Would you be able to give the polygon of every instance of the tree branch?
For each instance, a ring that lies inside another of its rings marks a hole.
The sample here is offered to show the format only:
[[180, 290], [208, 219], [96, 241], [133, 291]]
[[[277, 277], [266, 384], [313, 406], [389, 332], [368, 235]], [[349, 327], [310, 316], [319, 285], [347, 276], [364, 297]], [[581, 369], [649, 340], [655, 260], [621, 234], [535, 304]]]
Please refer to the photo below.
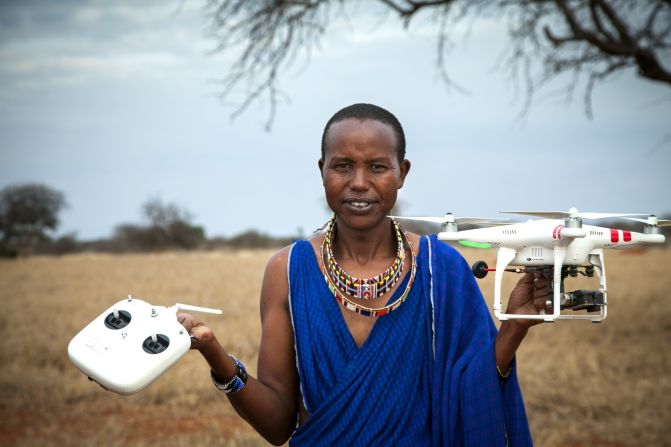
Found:
[[[522, 79], [527, 86], [523, 114], [530, 106], [532, 98], [539, 87], [565, 73], [573, 73], [573, 84], [565, 88], [571, 97], [581, 73], [588, 76], [585, 94], [590, 97], [596, 84], [612, 74], [633, 66], [638, 67], [640, 76], [671, 85], [671, 70], [662, 64], [662, 52], [671, 48], [671, 0], [378, 0], [380, 4], [400, 17], [405, 27], [423, 10], [432, 11], [431, 17], [438, 20], [437, 44], [439, 72], [446, 85], [458, 87], [450, 77], [445, 62], [453, 25], [466, 18], [488, 17], [488, 13], [507, 18], [510, 41], [506, 69], [514, 79]], [[328, 13], [330, 5], [340, 5], [343, 17], [346, 0], [208, 0], [207, 9], [211, 18], [210, 32], [218, 39], [214, 52], [235, 52], [235, 58], [222, 82], [221, 100], [229, 98], [243, 86], [243, 97], [232, 114], [233, 119], [245, 112], [251, 104], [267, 97], [270, 108], [266, 128], [270, 129], [276, 113], [281, 92], [278, 87], [281, 69], [291, 66], [306, 49], [308, 54], [318, 44], [332, 18]], [[592, 116], [591, 104], [586, 101], [586, 115]]]
[[[619, 39], [615, 40], [607, 32], [600, 32], [606, 38], [601, 38], [596, 34], [586, 29], [579, 24], [573, 10], [571, 10], [565, 0], [554, 0], [562, 13], [571, 30], [572, 34], [564, 37], [559, 37], [553, 34], [547, 25], [544, 28], [544, 32], [549, 41], [556, 47], [571, 42], [587, 42], [610, 56], [621, 57], [629, 57], [636, 61], [639, 68], [639, 74], [646, 78], [671, 84], [671, 73], [661, 65], [656, 55], [648, 49], [643, 47], [637, 41], [624, 23], [605, 0], [590, 0], [590, 8], [596, 28], [600, 31], [605, 30], [598, 17], [597, 7], [602, 10], [611, 25], [616, 29], [619, 35]], [[649, 16], [646, 24], [643, 29], [652, 31], [652, 22], [658, 13], [662, 3], [657, 3]], [[615, 64], [616, 69], [621, 68], [620, 64]], [[599, 76], [598, 81], [604, 78]]]
[[615, 39], [605, 28], [603, 25], [596, 7], [596, 2], [590, 0], [589, 7], [592, 19], [599, 33], [603, 35], [608, 41], [614, 41]]
[[629, 33], [628, 27], [621, 20], [610, 5], [606, 1], [602, 0], [590, 0], [590, 3], [593, 3], [599, 6], [599, 8], [603, 11], [610, 21], [610, 22], [618, 32], [620, 37], [620, 42], [626, 45], [633, 45], [633, 40]]

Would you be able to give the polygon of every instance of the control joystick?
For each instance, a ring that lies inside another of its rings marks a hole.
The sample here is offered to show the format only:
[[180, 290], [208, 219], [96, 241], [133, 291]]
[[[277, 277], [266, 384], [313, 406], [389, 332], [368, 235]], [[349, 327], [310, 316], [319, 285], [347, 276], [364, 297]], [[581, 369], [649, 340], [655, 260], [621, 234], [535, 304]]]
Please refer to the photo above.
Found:
[[106, 327], [115, 330], [121, 329], [127, 326], [130, 322], [132, 317], [130, 313], [124, 310], [119, 311], [118, 309], [114, 309], [111, 313], [108, 314], [104, 321]]

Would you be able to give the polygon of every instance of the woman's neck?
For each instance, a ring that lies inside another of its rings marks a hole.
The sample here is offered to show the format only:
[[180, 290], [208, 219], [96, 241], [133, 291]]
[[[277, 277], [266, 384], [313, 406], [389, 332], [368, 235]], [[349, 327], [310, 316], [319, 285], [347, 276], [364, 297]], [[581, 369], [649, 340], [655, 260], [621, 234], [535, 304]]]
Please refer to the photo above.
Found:
[[392, 258], [396, 256], [396, 239], [390, 219], [385, 218], [379, 224], [372, 228], [365, 230], [358, 230], [336, 223], [335, 239], [333, 243], [335, 255], [338, 259], [345, 260], [350, 259], [361, 265], [366, 264], [377, 258]]

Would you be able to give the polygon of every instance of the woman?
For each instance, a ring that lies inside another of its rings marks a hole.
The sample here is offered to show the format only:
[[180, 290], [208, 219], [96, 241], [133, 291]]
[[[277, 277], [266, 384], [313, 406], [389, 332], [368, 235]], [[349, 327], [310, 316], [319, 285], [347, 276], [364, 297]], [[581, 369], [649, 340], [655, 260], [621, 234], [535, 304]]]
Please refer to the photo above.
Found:
[[[336, 113], [325, 126], [319, 167], [328, 204], [335, 213], [322, 234], [280, 250], [267, 264], [261, 292], [262, 333], [257, 378], [248, 377], [241, 362], [227, 354], [212, 331], [191, 315], [183, 314], [178, 318], [196, 339], [193, 345], [209, 362], [213, 383], [227, 394], [236, 411], [270, 442], [279, 446], [291, 438], [290, 445], [484, 445], [531, 445], [531, 440], [514, 367], [514, 353], [534, 321], [509, 320], [496, 330], [468, 266], [457, 252], [433, 237], [421, 237], [406, 232], [388, 217], [411, 165], [405, 158], [405, 139], [401, 125], [390, 112], [370, 104], [354, 104]], [[546, 281], [525, 274], [510, 296], [508, 313], [529, 313], [544, 308], [548, 291]]]

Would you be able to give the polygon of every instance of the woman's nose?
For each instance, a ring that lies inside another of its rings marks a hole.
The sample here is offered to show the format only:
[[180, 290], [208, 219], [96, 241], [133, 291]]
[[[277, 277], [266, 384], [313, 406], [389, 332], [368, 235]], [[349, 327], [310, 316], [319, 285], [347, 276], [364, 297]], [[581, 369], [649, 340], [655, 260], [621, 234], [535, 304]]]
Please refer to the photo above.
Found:
[[368, 183], [367, 173], [366, 169], [360, 168], [355, 168], [353, 172], [353, 176], [350, 185], [351, 188], [357, 190], [364, 190], [368, 189]]

